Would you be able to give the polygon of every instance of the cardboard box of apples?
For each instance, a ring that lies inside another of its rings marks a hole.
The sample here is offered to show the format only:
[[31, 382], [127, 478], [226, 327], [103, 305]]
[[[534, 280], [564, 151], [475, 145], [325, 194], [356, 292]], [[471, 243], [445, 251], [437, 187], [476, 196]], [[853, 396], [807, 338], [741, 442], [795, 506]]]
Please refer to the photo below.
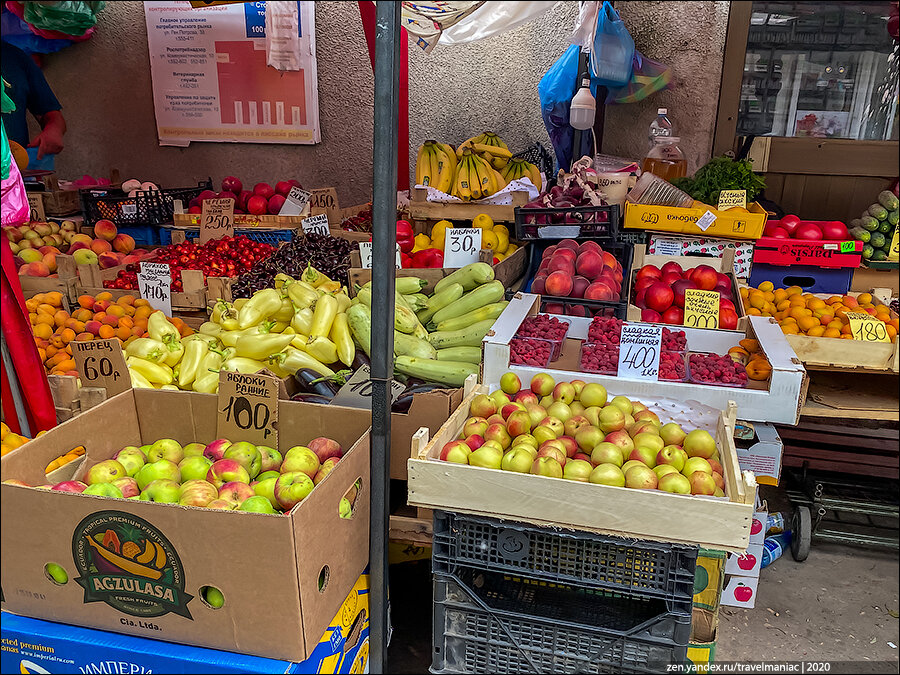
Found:
[[643, 403], [600, 385], [579, 380], [559, 381], [541, 372], [524, 382], [512, 371], [501, 376], [499, 388], [477, 387], [424, 448], [408, 461], [410, 505], [488, 515], [552, 526], [644, 539], [694, 544], [736, 551], [746, 549], [756, 489], [753, 473], [740, 471], [733, 440], [734, 403], [723, 412], [695, 405], [680, 406], [665, 400]]
[[[278, 401], [278, 440], [271, 449], [298, 465], [249, 486], [250, 474], [262, 470], [262, 453], [248, 443], [237, 444], [230, 456], [217, 440], [217, 396], [197, 393], [136, 389], [115, 396], [1, 458], [2, 581], [4, 588], [28, 588], [31, 593], [7, 593], [3, 608], [17, 614], [134, 635], [295, 661], [307, 659], [368, 563], [369, 413], [363, 410]], [[69, 491], [36, 487], [46, 483], [45, 467], [77, 439], [86, 449]], [[343, 448], [341, 459], [316, 481], [310, 452], [290, 450], [326, 436]], [[205, 451], [173, 461], [190, 443], [202, 443]], [[126, 490], [134, 490], [133, 480], [141, 491], [137, 499], [124, 498]], [[273, 452], [266, 451], [266, 463], [278, 462]], [[216, 490], [216, 503], [201, 504]], [[122, 468], [136, 475], [115, 476]], [[241, 510], [229, 508], [235, 503], [248, 506]], [[149, 445], [145, 460], [139, 447]], [[124, 455], [122, 446], [136, 446]], [[345, 503], [352, 499], [350, 518]], [[165, 432], [168, 442], [156, 443]], [[190, 483], [178, 484], [189, 474]]]

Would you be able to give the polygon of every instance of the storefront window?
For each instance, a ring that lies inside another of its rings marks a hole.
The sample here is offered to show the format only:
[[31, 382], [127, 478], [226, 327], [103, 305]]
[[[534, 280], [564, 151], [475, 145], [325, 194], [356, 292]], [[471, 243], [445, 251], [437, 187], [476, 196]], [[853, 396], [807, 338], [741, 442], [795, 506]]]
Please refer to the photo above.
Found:
[[744, 69], [737, 132], [741, 135], [765, 135], [790, 137], [838, 138], [864, 140], [898, 140], [898, 65], [900, 50], [887, 31], [892, 2], [754, 2]]

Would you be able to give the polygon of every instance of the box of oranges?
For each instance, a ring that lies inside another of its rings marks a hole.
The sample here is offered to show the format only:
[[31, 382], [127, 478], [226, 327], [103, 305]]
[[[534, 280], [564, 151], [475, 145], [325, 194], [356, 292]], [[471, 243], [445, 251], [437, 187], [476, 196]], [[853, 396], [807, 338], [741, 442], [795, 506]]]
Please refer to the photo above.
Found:
[[[898, 354], [898, 315], [870, 292], [835, 295], [806, 293], [798, 286], [775, 288], [771, 282], [763, 282], [757, 287], [741, 287], [740, 294], [743, 311], [750, 315], [773, 317], [778, 322], [799, 359], [810, 369], [825, 368], [859, 369], [897, 372], [900, 365]], [[861, 323], [869, 323], [875, 330], [860, 330]], [[860, 314], [865, 321], [859, 322]]]

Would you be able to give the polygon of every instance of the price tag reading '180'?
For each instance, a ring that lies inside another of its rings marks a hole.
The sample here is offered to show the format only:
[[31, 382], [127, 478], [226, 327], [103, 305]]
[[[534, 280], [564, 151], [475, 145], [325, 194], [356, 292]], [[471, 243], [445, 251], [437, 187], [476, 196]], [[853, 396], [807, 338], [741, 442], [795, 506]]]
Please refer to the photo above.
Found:
[[479, 261], [482, 239], [482, 230], [478, 228], [448, 228], [445, 232], [446, 236], [444, 256], [444, 268], [460, 268], [472, 263]]
[[302, 229], [305, 234], [313, 233], [323, 235], [329, 235], [329, 229], [328, 218], [326, 214], [319, 214], [302, 220], [301, 225]]
[[[370, 366], [364, 365], [357, 370], [338, 392], [332, 400], [332, 404], [341, 406], [367, 409], [371, 409], [372, 386]], [[391, 380], [391, 404], [395, 401], [405, 389], [404, 384]]]
[[[372, 242], [359, 242], [359, 248], [361, 263], [361, 267], [364, 269], [372, 269]], [[396, 257], [395, 264], [397, 269], [402, 269], [401, 252], [398, 244], [396, 250]]]
[[217, 437], [246, 441], [259, 445], [277, 447], [278, 397], [278, 380], [272, 376], [221, 371], [220, 375], [218, 397]]
[[886, 324], [879, 319], [866, 313], [858, 312], [846, 313], [849, 322], [853, 339], [856, 340], [874, 342], [891, 342], [886, 330]]
[[219, 239], [225, 236], [234, 236], [234, 210], [235, 200], [230, 198], [203, 200], [200, 222], [199, 240], [201, 244], [214, 239]]
[[138, 274], [138, 284], [141, 297], [147, 300], [154, 309], [162, 310], [168, 316], [172, 317], [171, 300], [171, 274], [168, 264], [141, 262], [140, 272]]
[[662, 334], [662, 327], [658, 325], [630, 324], [626, 323], [622, 326], [619, 347], [618, 377], [633, 379], [658, 380], [658, 375]]
[[120, 341], [116, 338], [81, 342], [75, 341], [71, 342], [73, 358], [83, 386], [105, 388], [107, 392], [107, 397], [111, 397], [131, 388], [132, 384], [122, 351]]
[[707, 328], [714, 329], [719, 327], [719, 308], [720, 296], [719, 292], [696, 289], [686, 289], [685, 294], [684, 319], [684, 326], [694, 328]]

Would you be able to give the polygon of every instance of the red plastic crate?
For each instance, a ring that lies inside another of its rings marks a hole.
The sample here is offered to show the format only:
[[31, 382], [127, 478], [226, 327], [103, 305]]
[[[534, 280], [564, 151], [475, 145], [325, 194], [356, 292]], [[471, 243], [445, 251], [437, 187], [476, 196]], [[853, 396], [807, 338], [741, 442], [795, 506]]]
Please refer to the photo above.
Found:
[[[806, 265], [832, 269], [845, 268], [857, 268], [861, 265], [863, 242], [854, 240], [844, 241], [825, 240], [821, 241], [814, 241], [768, 237], [763, 236], [757, 242], [753, 251], [752, 263], [759, 263], [783, 266]], [[802, 221], [821, 225], [827, 221]], [[769, 223], [777, 226], [780, 220]]]

